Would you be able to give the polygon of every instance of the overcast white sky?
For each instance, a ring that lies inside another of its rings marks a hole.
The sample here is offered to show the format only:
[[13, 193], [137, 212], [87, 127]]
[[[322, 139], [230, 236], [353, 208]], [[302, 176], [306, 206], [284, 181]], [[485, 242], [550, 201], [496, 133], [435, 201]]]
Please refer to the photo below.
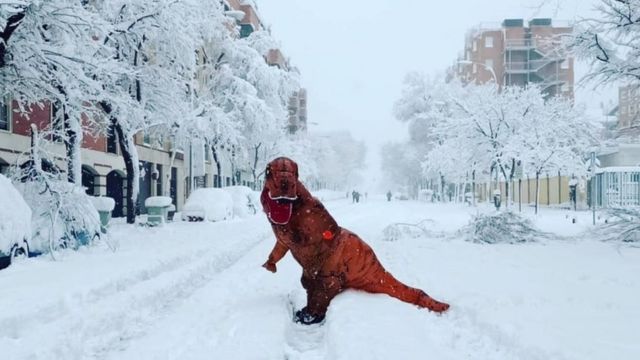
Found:
[[[303, 84], [308, 90], [310, 132], [340, 129], [348, 130], [358, 139], [364, 140], [368, 147], [369, 181], [380, 171], [379, 158], [379, 146], [386, 142], [406, 138], [406, 131], [402, 124], [394, 119], [392, 113], [393, 104], [400, 94], [402, 81], [407, 72], [416, 70], [431, 74], [442, 71], [452, 63], [463, 48], [465, 34], [468, 29], [484, 22], [500, 22], [506, 18], [550, 17], [555, 19], [566, 20], [593, 16], [593, 8], [598, 0], [546, 0], [549, 4], [541, 9], [536, 7], [543, 0], [493, 0], [487, 1], [465, 0], [432, 1], [418, 0], [255, 0], [264, 23], [271, 26], [273, 36], [280, 41], [285, 54], [301, 71]], [[576, 89], [576, 101], [586, 101], [596, 107], [602, 96], [593, 94], [592, 89]], [[608, 89], [605, 97], [613, 97], [614, 89]], [[577, 78], [585, 71], [583, 66], [576, 71]]]

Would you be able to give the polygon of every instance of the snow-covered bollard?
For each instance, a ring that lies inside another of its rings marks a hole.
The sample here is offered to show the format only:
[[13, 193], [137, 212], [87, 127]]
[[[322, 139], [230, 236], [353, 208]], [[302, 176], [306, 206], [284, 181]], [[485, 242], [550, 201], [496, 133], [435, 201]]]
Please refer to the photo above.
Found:
[[172, 206], [172, 198], [164, 196], [157, 196], [153, 197], [150, 197], [145, 200], [145, 206], [147, 210], [147, 224], [151, 226], [155, 226], [166, 222], [168, 217], [168, 213]]
[[102, 227], [101, 231], [104, 233], [106, 232], [106, 228], [108, 225], [111, 218], [111, 213], [115, 206], [115, 200], [109, 197], [105, 197], [101, 196], [102, 197], [90, 197], [91, 201], [98, 212], [100, 217], [100, 220]]
[[493, 199], [496, 210], [499, 210], [501, 205], [501, 193], [500, 189], [495, 189], [493, 192]]

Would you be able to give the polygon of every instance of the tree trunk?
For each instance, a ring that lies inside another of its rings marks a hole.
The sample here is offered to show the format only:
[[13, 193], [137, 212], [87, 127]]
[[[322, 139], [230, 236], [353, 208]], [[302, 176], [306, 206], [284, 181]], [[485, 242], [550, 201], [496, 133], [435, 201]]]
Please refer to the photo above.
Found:
[[138, 194], [137, 187], [138, 181], [137, 176], [138, 172], [137, 161], [133, 161], [137, 156], [135, 146], [132, 146], [133, 142], [124, 132], [120, 124], [117, 121], [113, 123], [115, 132], [118, 136], [121, 153], [125, 164], [127, 180], [126, 192], [127, 196], [127, 215], [126, 213], [127, 223], [131, 224], [135, 223], [136, 207]]
[[123, 129], [119, 121], [111, 115], [112, 109], [110, 105], [105, 102], [101, 102], [100, 104], [104, 112], [108, 115], [118, 138], [119, 145], [125, 165], [127, 179], [126, 194], [126, 200], [127, 214], [126, 212], [127, 223], [131, 224], [135, 223], [135, 205], [137, 201], [138, 189], [138, 178], [137, 153], [132, 138], [128, 138]]
[[80, 124], [75, 120], [71, 118], [66, 110], [66, 106], [61, 105], [58, 110], [62, 111], [64, 139], [67, 161], [67, 179], [69, 183], [82, 184], [82, 170], [81, 149], [82, 133]]
[[5, 27], [1, 33], [0, 31], [0, 68], [2, 68], [6, 65], [5, 60], [7, 52], [7, 48], [9, 40], [22, 21], [26, 14], [26, 9], [21, 9], [23, 10], [9, 17], [7, 20]]
[[218, 188], [222, 187], [221, 166], [220, 160], [218, 158], [218, 154], [215, 145], [212, 145], [211, 148], [212, 153], [212, 157], [215, 163], [217, 174], [217, 185], [214, 177], [214, 187], [218, 187]]
[[254, 159], [252, 168], [253, 182], [253, 190], [256, 190], [256, 187], [258, 183], [258, 179], [257, 166], [259, 159], [259, 150], [262, 144], [263, 143], [260, 143], [255, 146], [254, 147]]
[[535, 205], [535, 212], [536, 216], [538, 212], [539, 196], [539, 177], [540, 173], [538, 172], [536, 172], [536, 186]]

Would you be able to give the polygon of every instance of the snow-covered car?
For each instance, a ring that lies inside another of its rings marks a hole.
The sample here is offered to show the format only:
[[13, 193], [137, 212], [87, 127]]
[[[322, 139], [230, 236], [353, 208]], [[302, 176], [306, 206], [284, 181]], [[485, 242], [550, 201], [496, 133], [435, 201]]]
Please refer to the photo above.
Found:
[[184, 221], [221, 221], [233, 218], [233, 200], [231, 195], [223, 189], [217, 188], [202, 188], [196, 190], [190, 195], [182, 209], [181, 219]]
[[222, 189], [231, 195], [233, 202], [233, 216], [241, 218], [256, 214], [259, 207], [259, 194], [246, 186], [230, 186], [222, 188]]
[[20, 257], [27, 257], [29, 253], [29, 243], [31, 235], [31, 210], [21, 195], [13, 185], [10, 180], [0, 174], [0, 198], [5, 206], [0, 206], [0, 268], [4, 268]]
[[[39, 253], [50, 252], [52, 244], [55, 248], [71, 248], [76, 249], [80, 246], [87, 245], [101, 236], [101, 224], [98, 212], [88, 196], [81, 187], [64, 181], [56, 180], [50, 180], [46, 183], [37, 181], [27, 181], [16, 185], [32, 211], [32, 247]], [[53, 244], [49, 241], [50, 238], [54, 239]]]

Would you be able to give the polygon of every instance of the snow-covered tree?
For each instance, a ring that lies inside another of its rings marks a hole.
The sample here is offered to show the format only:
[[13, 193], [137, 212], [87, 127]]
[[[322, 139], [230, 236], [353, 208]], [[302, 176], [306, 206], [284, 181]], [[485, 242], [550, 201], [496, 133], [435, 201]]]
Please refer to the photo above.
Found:
[[520, 131], [511, 146], [517, 147], [515, 150], [527, 173], [535, 175], [536, 182], [535, 201], [535, 210], [537, 214], [539, 199], [539, 185], [540, 175], [546, 172], [559, 171], [578, 176], [586, 175], [585, 155], [587, 150], [597, 143], [596, 134], [599, 128], [585, 113], [583, 107], [576, 107], [566, 100], [556, 97], [539, 104], [535, 112], [536, 116], [523, 124], [523, 131]]
[[572, 41], [574, 50], [578, 57], [587, 61], [591, 66], [590, 71], [583, 80], [592, 81], [598, 84], [609, 83], [618, 81], [635, 82], [640, 81], [640, 2], [636, 0], [600, 0], [599, 4], [596, 9], [601, 17], [586, 19], [578, 24]]
[[103, 89], [96, 79], [113, 76], [120, 71], [111, 59], [97, 59], [94, 55], [100, 51], [103, 45], [97, 37], [107, 30], [108, 24], [78, 0], [55, 0], [51, 1], [27, 0], [21, 1], [0, 1], [0, 81], [3, 85], [0, 97], [10, 94], [20, 105], [24, 112], [32, 106], [42, 106], [46, 100], [54, 109], [54, 122], [48, 130], [64, 141], [68, 163], [68, 181], [75, 182], [79, 180], [81, 171], [80, 148], [84, 131], [100, 129], [99, 117], [95, 116], [96, 109], [93, 105], [103, 97]]
[[545, 100], [545, 96], [536, 86], [522, 87], [504, 87], [500, 89], [494, 84], [478, 85], [461, 83], [455, 80], [420, 87], [421, 82], [415, 79], [409, 82], [402, 96], [413, 99], [401, 99], [397, 104], [410, 104], [400, 111], [396, 104], [396, 115], [402, 120], [409, 119], [413, 124], [422, 122], [424, 131], [422, 149], [427, 149], [423, 155], [423, 170], [457, 183], [467, 182], [470, 178], [478, 180], [492, 174], [491, 179], [504, 181], [508, 198], [510, 194], [508, 184], [513, 180], [518, 163], [525, 163], [528, 168], [543, 171], [552, 167], [557, 170], [567, 170], [581, 167], [581, 157], [593, 139], [591, 131], [594, 127], [586, 120], [582, 112], [567, 100], [559, 97]]

